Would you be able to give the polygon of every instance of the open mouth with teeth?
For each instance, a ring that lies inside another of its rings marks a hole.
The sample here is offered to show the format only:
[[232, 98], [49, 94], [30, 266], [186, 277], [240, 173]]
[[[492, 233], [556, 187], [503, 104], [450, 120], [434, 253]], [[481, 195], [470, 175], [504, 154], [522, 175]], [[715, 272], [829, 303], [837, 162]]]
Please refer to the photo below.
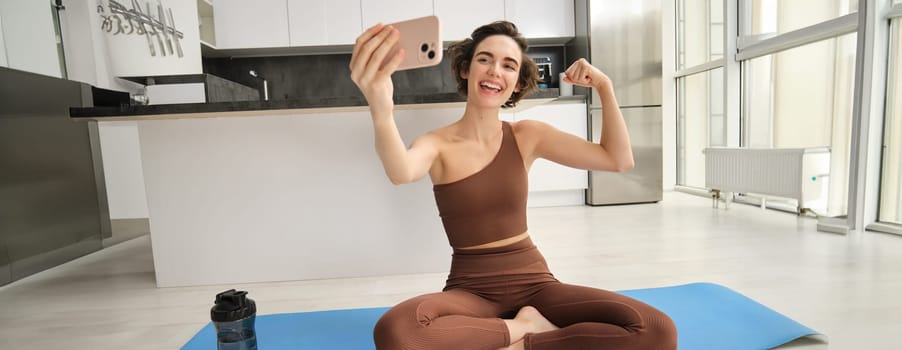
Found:
[[499, 93], [502, 91], [502, 87], [496, 83], [485, 81], [479, 83], [479, 86], [481, 90], [492, 93]]

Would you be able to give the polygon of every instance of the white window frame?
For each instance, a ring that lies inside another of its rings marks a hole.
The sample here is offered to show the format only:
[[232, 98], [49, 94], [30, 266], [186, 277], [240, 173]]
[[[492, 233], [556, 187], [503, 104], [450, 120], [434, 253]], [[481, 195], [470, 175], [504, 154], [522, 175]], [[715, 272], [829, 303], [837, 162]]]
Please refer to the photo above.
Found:
[[[892, 93], [891, 89], [900, 87], [891, 85], [886, 81], [895, 67], [889, 66], [889, 56], [896, 48], [902, 38], [895, 38], [896, 32], [891, 24], [893, 19], [899, 19], [897, 26], [902, 26], [902, 2], [875, 9], [875, 17], [882, 19], [875, 24], [875, 41], [883, 40], [883, 51], [875, 53], [875, 60], [883, 63], [882, 70], [879, 64], [875, 69], [874, 78], [877, 88], [883, 87], [884, 94], [876, 94], [883, 99], [874, 98], [872, 102], [883, 107], [876, 116], [883, 116], [882, 122], [876, 118], [870, 129], [865, 135], [870, 138], [868, 142], [869, 152], [864, 152], [868, 158], [867, 173], [858, 183], [865, 188], [875, 188], [878, 190], [862, 193], [862, 199], [864, 206], [859, 221], [867, 230], [902, 235], [902, 227], [894, 224], [879, 222], [878, 217], [880, 202], [880, 188], [882, 172], [882, 149], [883, 127], [887, 118], [886, 112], [890, 110], [897, 101], [886, 100], [885, 97]], [[902, 57], [897, 57], [897, 64], [902, 64]]]

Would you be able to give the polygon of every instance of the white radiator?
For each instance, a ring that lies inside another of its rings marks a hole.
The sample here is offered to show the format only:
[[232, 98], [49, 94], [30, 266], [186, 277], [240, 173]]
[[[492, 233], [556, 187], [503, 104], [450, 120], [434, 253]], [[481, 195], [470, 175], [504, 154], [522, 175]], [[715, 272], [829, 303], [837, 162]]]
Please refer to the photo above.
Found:
[[719, 148], [708, 148], [704, 150], [705, 156], [706, 188], [711, 189], [716, 197], [721, 193], [745, 193], [788, 198], [797, 200], [797, 208], [800, 213], [807, 208], [822, 213], [826, 211], [827, 195], [829, 186], [830, 154], [829, 147], [813, 148], [779, 149]]

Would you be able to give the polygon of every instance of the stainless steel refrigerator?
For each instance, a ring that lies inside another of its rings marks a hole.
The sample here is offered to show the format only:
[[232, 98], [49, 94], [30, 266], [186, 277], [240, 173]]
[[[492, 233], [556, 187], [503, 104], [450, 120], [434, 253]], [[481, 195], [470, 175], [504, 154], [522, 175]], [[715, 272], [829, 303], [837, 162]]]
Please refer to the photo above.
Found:
[[[635, 168], [624, 173], [590, 172], [586, 201], [590, 205], [605, 205], [656, 202], [662, 200], [662, 97], [661, 0], [575, 0], [575, 15], [576, 37], [567, 47], [568, 62], [583, 56], [607, 74], [613, 81], [616, 96], [629, 131], [635, 162]], [[583, 90], [589, 97], [588, 110], [590, 140], [597, 143], [600, 139], [600, 130], [602, 111], [598, 95], [595, 91]]]

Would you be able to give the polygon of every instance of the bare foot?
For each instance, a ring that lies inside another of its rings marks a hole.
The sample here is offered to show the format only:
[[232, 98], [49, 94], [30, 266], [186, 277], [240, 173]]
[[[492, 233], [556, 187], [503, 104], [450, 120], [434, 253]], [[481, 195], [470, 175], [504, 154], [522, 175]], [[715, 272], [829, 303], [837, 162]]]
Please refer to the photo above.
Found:
[[539, 333], [559, 329], [559, 328], [542, 315], [537, 309], [531, 306], [525, 306], [520, 309], [518, 313], [515, 317], [515, 320], [519, 319], [523, 320], [529, 324], [528, 331], [525, 333]]
[[524, 349], [523, 338], [525, 334], [534, 333], [539, 333], [559, 329], [559, 328], [548, 320], [535, 308], [531, 306], [525, 306], [519, 310], [514, 319], [504, 320], [508, 327], [510, 339], [513, 343], [509, 346], [499, 350], [519, 350]]
[[523, 343], [522, 339], [518, 341], [510, 345], [510, 346], [499, 349], [500, 350], [524, 350], [525, 348]]

